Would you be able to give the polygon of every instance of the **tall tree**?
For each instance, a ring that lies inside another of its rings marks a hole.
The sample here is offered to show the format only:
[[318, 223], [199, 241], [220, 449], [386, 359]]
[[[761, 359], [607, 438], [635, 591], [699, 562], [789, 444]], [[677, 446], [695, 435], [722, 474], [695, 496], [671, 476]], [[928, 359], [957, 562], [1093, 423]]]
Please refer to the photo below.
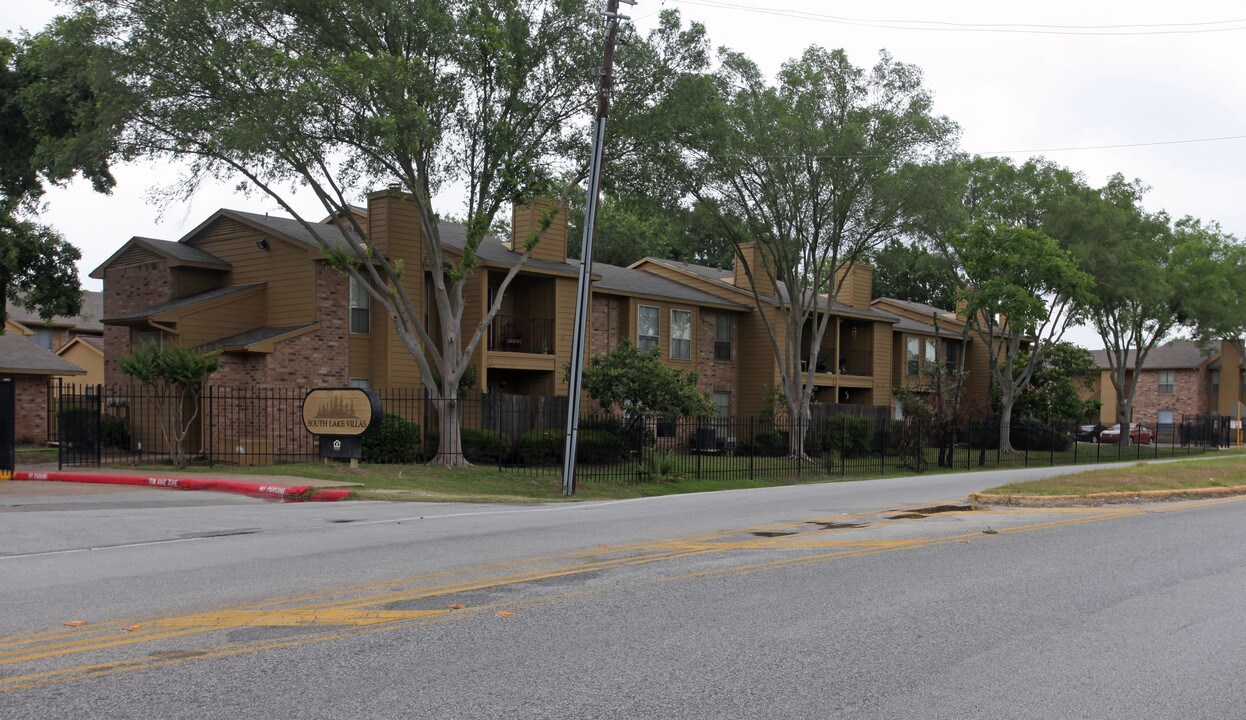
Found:
[[945, 253], [937, 249], [933, 251], [920, 243], [893, 238], [870, 253], [868, 261], [875, 268], [873, 297], [886, 297], [927, 304], [943, 309], [954, 308], [959, 288], [959, 281], [953, 260]]
[[53, 229], [37, 221], [40, 200], [47, 184], [61, 184], [81, 173], [98, 192], [108, 192], [115, 184], [109, 165], [118, 154], [118, 138], [128, 103], [105, 58], [91, 43], [97, 24], [94, 15], [86, 14], [71, 18], [58, 18], [37, 35], [0, 39], [0, 333], [7, 315], [8, 301], [48, 319], [56, 315], [76, 315], [81, 312], [82, 294], [75, 265], [81, 254]]
[[[334, 266], [362, 282], [391, 319], [433, 398], [442, 405], [438, 464], [462, 465], [458, 394], [459, 381], [510, 285], [587, 170], [585, 127], [597, 80], [585, 69], [600, 66], [599, 14], [586, 3], [569, 0], [330, 0], [311, 4], [274, 0], [243, 0], [222, 4], [183, 0], [79, 0], [80, 6], [98, 11], [112, 26], [111, 48], [125, 59], [136, 94], [145, 98], [131, 140], [149, 152], [194, 158], [188, 190], [205, 176], [243, 178], [246, 184], [272, 196], [318, 238]], [[373, 252], [369, 233], [346, 211], [349, 202], [371, 186], [396, 182], [414, 204], [421, 231], [439, 337], [425, 327], [422, 310], [404, 288], [404, 259]], [[500, 285], [479, 326], [462, 327], [467, 283], [479, 264], [477, 250], [504, 207], [554, 193], [561, 200], [516, 247], [520, 257]], [[696, 52], [684, 52], [701, 34], [683, 28], [675, 13], [667, 13], [649, 38], [630, 38], [632, 50], [621, 49], [618, 62], [625, 67], [635, 57], [635, 88], [621, 82], [617, 95], [631, 99], [617, 114], [643, 113], [661, 105], [665, 77], [679, 75], [662, 63], [696, 62]], [[450, 256], [443, 251], [434, 204], [435, 192], [452, 184], [465, 191], [463, 251]], [[289, 205], [287, 186], [309, 187], [341, 230], [339, 245], [324, 239], [325, 228], [303, 218]]]
[[[1085, 189], [1078, 175], [1038, 157], [1017, 165], [1008, 159], [976, 156], [963, 160], [961, 209], [966, 228], [949, 234], [946, 247], [961, 276], [964, 311], [979, 340], [988, 349], [991, 382], [1001, 401], [1000, 448], [1009, 451], [1012, 408], [1032, 379], [1047, 352], [1061, 341], [1068, 328], [1079, 318], [1091, 287], [1091, 279], [1077, 268], [1071, 255], [1050, 233], [1059, 232], [1057, 220], [1067, 199]], [[1024, 349], [1026, 361], [1017, 361]]]
[[1132, 369], [1143, 367], [1151, 351], [1184, 328], [1203, 328], [1211, 335], [1233, 330], [1220, 322], [1226, 302], [1238, 301], [1237, 290], [1242, 290], [1240, 255], [1219, 228], [1187, 218], [1173, 225], [1165, 213], [1149, 213], [1140, 206], [1146, 189], [1139, 180], [1129, 181], [1117, 173], [1103, 188], [1071, 197], [1062, 218], [1068, 229], [1063, 234], [1082, 266], [1095, 280], [1094, 292], [1087, 307], [1087, 316], [1105, 345], [1111, 383], [1116, 393], [1115, 415], [1123, 427], [1130, 421], [1140, 375]]
[[[717, 114], [699, 135], [690, 133], [686, 139], [690, 159], [689, 190], [695, 198], [716, 211], [722, 232], [744, 264], [756, 304], [766, 322], [789, 418], [800, 421], [790, 436], [792, 455], [801, 455], [814, 389], [814, 362], [801, 371], [802, 348], [819, 347], [830, 323], [829, 300], [837, 295], [846, 277], [835, 272], [862, 260], [870, 250], [905, 232], [922, 213], [930, 165], [950, 153], [958, 132], [954, 122], [932, 112], [932, 98], [917, 67], [896, 62], [885, 52], [870, 70], [854, 66], [843, 51], [811, 47], [800, 57], [783, 65], [774, 84], [768, 83], [757, 66], [740, 53], [723, 52], [716, 82]], [[777, 300], [781, 309], [779, 323], [770, 322], [768, 308]], [[755, 243], [754, 261], [750, 263], [744, 245]]]
[[[962, 293], [964, 308], [979, 339], [988, 350], [993, 383], [998, 392], [1001, 406], [999, 446], [1002, 451], [1011, 451], [1010, 434], [1013, 408], [1020, 395], [1030, 383], [1040, 363], [1078, 317], [1091, 285], [1091, 279], [1077, 268], [1070, 255], [1054, 239], [1038, 230], [978, 221], [951, 240], [966, 279], [966, 288]], [[1023, 349], [1028, 355], [1021, 361]]]

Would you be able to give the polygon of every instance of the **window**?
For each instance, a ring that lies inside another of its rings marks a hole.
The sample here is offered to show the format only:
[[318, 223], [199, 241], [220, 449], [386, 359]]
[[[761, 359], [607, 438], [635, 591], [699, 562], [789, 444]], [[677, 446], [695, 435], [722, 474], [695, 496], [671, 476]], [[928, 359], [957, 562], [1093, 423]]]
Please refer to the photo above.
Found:
[[715, 360], [724, 361], [731, 361], [732, 357], [733, 318], [726, 314], [716, 314], [715, 319], [715, 343], [714, 348]]
[[692, 318], [691, 311], [671, 310], [671, 332], [670, 355], [672, 359], [680, 359], [687, 360], [691, 358]]
[[356, 334], [370, 334], [370, 298], [364, 283], [351, 276], [350, 281], [350, 332]]
[[1163, 429], [1171, 431], [1174, 420], [1175, 411], [1170, 409], [1166, 410], [1159, 410], [1157, 417], [1157, 429]]
[[369, 380], [368, 378], [360, 377], [352, 377], [348, 379], [348, 387], [353, 388], [359, 388], [366, 389], [370, 387]]
[[930, 373], [934, 371], [934, 367], [937, 361], [937, 351], [936, 340], [928, 339], [923, 342], [924, 346], [925, 366], [925, 372]]
[[48, 328], [33, 328], [34, 335], [30, 338], [35, 344], [44, 349], [52, 350], [53, 338], [53, 331]]
[[642, 351], [648, 351], [659, 347], [659, 309], [655, 307], [641, 305], [638, 309], [638, 349]]
[[160, 331], [140, 331], [138, 334], [138, 344], [141, 345], [148, 343], [152, 343], [158, 348], [162, 347], [162, 339], [163, 333]]
[[1212, 395], [1217, 396], [1219, 395], [1220, 375], [1219, 369], [1214, 369], [1210, 371], [1210, 382]]
[[1173, 394], [1175, 387], [1175, 371], [1170, 370], [1158, 371], [1158, 394]]
[[919, 370], [921, 357], [921, 339], [914, 337], [908, 337], [906, 345], [907, 353], [907, 376], [914, 377], [919, 374]]
[[731, 416], [731, 392], [720, 391], [713, 393], [713, 400], [716, 410], [716, 415], [720, 418], [727, 418]]
[[955, 341], [945, 341], [944, 352], [945, 350], [945, 368], [948, 373], [952, 373], [956, 372], [959, 365], [959, 355], [960, 345]]

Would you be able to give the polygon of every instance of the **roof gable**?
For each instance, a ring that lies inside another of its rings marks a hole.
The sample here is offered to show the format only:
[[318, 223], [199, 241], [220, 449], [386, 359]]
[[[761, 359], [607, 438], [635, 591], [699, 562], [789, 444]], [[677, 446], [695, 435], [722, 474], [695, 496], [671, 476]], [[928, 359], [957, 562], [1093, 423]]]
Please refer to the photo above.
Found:
[[229, 263], [211, 254], [184, 243], [134, 236], [103, 263], [92, 271], [89, 276], [96, 279], [103, 279], [105, 270], [116, 267], [127, 267], [160, 260], [166, 260], [171, 267], [184, 266], [223, 271], [227, 271], [232, 268]]

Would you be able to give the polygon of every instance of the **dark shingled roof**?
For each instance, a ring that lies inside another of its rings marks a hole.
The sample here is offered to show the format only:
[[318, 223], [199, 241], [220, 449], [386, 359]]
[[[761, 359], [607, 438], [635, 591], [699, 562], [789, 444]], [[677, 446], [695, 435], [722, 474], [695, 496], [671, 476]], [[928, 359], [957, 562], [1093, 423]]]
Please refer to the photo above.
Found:
[[[895, 319], [894, 329], [934, 335], [936, 331], [933, 325], [920, 322], [904, 316], [898, 315], [882, 310], [875, 309], [874, 311]], [[945, 328], [943, 334], [948, 334]]]
[[[487, 235], [482, 241], [476, 253], [482, 260], [507, 266], [513, 266], [518, 260], [521, 254], [511, 250], [498, 238]], [[443, 245], [461, 251], [465, 243], [465, 228], [458, 224], [439, 221], [438, 230]], [[524, 267], [563, 273], [578, 274], [578, 267], [570, 262], [561, 263], [530, 258]]]
[[[1148, 353], [1143, 365], [1143, 370], [1176, 369], [1193, 369], [1198, 367], [1207, 359], [1196, 342], [1186, 340], [1176, 340], [1154, 348]], [[1092, 351], [1095, 361], [1100, 369], [1109, 369], [1107, 349]], [[1131, 349], [1127, 354], [1126, 368], [1136, 368], [1136, 351]]]
[[877, 299], [896, 305], [907, 308], [913, 311], [918, 312], [926, 316], [937, 314], [941, 316], [949, 316], [956, 317], [955, 311], [939, 308], [928, 304], [912, 301], [906, 301], [893, 298], [882, 297]]
[[98, 291], [85, 291], [83, 298], [82, 314], [76, 317], [54, 316], [49, 323], [45, 323], [37, 314], [11, 304], [7, 305], [9, 318], [32, 329], [42, 326], [49, 326], [68, 327], [75, 330], [92, 330], [102, 332], [103, 326], [101, 320], [103, 312], [103, 293]]
[[[234, 210], [222, 210], [227, 216], [232, 215], [261, 226], [310, 248], [320, 248], [317, 237], [312, 235], [304, 225], [295, 219]], [[330, 245], [342, 243], [343, 236], [337, 225], [309, 223], [315, 228], [319, 238]], [[347, 230], [353, 236], [353, 230]]]
[[[733, 278], [733, 271], [685, 262], [652, 258], [645, 258], [680, 269], [691, 272], [704, 278], [724, 283], [724, 278]], [[888, 321], [894, 320], [895, 316], [869, 308], [856, 308], [837, 301], [829, 301], [823, 297], [819, 297], [817, 303], [818, 310], [826, 311], [829, 307], [832, 313], [849, 314], [870, 317]], [[789, 301], [785, 283], [779, 282], [775, 285], [778, 292], [777, 298], [785, 303]], [[775, 296], [762, 295], [763, 298], [776, 299]], [[735, 288], [730, 282], [725, 284]], [[739, 289], [747, 291], [748, 287]]]
[[125, 313], [106, 319], [107, 322], [111, 322], [144, 318], [192, 306], [200, 303], [258, 287], [262, 287], [262, 284], [256, 283], [223, 287], [197, 294], [172, 300], [165, 303], [144, 308]]
[[86, 373], [83, 369], [59, 356], [40, 347], [26, 338], [14, 333], [0, 334], [0, 372], [19, 374], [52, 375], [78, 375]]
[[[668, 298], [694, 304], [744, 311], [751, 309], [749, 305], [733, 302], [642, 270], [632, 269], [597, 262], [593, 262], [594, 275], [599, 275], [600, 279], [593, 282], [594, 289], [611, 290], [631, 294], [640, 294]], [[568, 262], [578, 271], [580, 261], [573, 259]]]
[[210, 342], [199, 347], [203, 350], [221, 350], [225, 351], [245, 348], [252, 345], [269, 341], [284, 335], [311, 327], [316, 324], [315, 323], [302, 325], [267, 327], [262, 327]]
[[209, 265], [215, 265], [227, 270], [231, 267], [230, 263], [207, 252], [182, 242], [140, 237], [136, 237], [132, 240], [149, 245], [152, 249], [161, 252], [181, 261]]

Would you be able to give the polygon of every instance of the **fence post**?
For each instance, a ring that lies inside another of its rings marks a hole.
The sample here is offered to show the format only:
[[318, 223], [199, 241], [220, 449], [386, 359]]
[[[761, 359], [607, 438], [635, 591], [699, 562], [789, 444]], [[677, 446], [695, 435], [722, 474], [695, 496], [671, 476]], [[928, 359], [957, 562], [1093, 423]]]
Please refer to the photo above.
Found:
[[847, 416], [840, 416], [841, 432], [840, 453], [841, 477], [846, 477], [846, 455], [845, 451], [847, 440], [847, 432], [846, 428], [847, 424]]
[[755, 416], [750, 416], [749, 447], [749, 480], [755, 479], [755, 461], [756, 447]]

